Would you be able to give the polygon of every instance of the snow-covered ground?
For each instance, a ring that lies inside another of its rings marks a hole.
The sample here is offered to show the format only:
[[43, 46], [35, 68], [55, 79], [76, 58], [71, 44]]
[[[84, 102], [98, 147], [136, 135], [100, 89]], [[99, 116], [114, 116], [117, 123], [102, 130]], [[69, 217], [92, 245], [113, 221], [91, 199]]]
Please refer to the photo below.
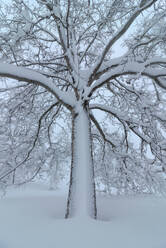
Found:
[[63, 218], [65, 209], [66, 197], [63, 192], [48, 191], [47, 186], [35, 184], [30, 184], [21, 188], [10, 190], [6, 197], [0, 200], [0, 248], [97, 248], [101, 247], [116, 248], [166, 248], [166, 199], [149, 196], [121, 197], [116, 197], [106, 198], [103, 196], [98, 196], [98, 209], [99, 221], [85, 219], [81, 220], [74, 219], [64, 220]]

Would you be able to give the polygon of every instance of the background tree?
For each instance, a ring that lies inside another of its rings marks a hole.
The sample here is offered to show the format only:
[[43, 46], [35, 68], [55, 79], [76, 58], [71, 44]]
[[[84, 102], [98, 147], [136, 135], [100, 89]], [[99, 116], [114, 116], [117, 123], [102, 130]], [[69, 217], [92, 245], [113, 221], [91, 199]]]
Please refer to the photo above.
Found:
[[[166, 71], [165, 67], [166, 59], [159, 56], [164, 46], [164, 39], [156, 30], [163, 28], [165, 20], [165, 1], [152, 0], [124, 1], [91, 1], [35, 0], [30, 2], [25, 0], [12, 0], [10, 6], [2, 7], [0, 16], [1, 26], [0, 43], [1, 51], [0, 76], [10, 78], [25, 83], [32, 84], [32, 88], [38, 88], [42, 101], [38, 103], [43, 112], [41, 119], [51, 110], [53, 115], [62, 108], [71, 116], [72, 124], [71, 172], [66, 217], [76, 215], [84, 218], [89, 215], [95, 218], [97, 217], [93, 156], [92, 148], [96, 145], [92, 142], [94, 135], [92, 131], [92, 122], [97, 131], [96, 138], [102, 139], [103, 147], [103, 165], [108, 160], [105, 156], [107, 150], [112, 157], [111, 165], [120, 173], [123, 187], [129, 186], [134, 188], [141, 184], [136, 178], [146, 172], [147, 180], [143, 178], [143, 182], [147, 181], [153, 177], [151, 172], [155, 171], [161, 175], [165, 173], [165, 118], [163, 114], [165, 102], [162, 92], [166, 87]], [[114, 45], [122, 38], [126, 40], [127, 52], [122, 56], [113, 58]], [[105, 126], [97, 119], [96, 110], [105, 113], [105, 117], [112, 124]], [[19, 162], [23, 164], [32, 150], [26, 144], [23, 149], [22, 157]], [[104, 165], [107, 179], [112, 180], [110, 176], [110, 167]], [[133, 31], [131, 27], [136, 27], [136, 21], [139, 21], [139, 33]], [[26, 94], [21, 93], [19, 99], [26, 99]], [[36, 150], [37, 145], [36, 138], [32, 142]], [[27, 129], [33, 133], [33, 124]], [[45, 90], [51, 94], [48, 99]], [[133, 133], [137, 141], [132, 141]], [[37, 156], [41, 154], [41, 144]], [[40, 86], [45, 89], [42, 94]], [[39, 131], [41, 121], [37, 124]]]

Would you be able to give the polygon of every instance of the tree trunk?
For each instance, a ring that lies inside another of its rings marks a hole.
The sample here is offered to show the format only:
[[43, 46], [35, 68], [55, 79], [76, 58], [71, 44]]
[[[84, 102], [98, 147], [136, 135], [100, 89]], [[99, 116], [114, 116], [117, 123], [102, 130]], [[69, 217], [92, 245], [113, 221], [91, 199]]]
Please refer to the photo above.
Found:
[[84, 107], [78, 112], [80, 113], [73, 114], [72, 129], [72, 155], [71, 170], [69, 190], [68, 197], [66, 213], [65, 218], [74, 217], [85, 218], [89, 217], [96, 218], [97, 214], [96, 203], [96, 199], [94, 177], [94, 171], [92, 155], [92, 149], [91, 130], [90, 121], [88, 112]]

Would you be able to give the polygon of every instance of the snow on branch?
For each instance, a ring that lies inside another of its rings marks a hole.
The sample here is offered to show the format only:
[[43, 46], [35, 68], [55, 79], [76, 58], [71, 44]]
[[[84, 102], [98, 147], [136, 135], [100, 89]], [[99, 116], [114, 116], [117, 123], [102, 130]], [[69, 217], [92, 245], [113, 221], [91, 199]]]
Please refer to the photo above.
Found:
[[96, 109], [100, 110], [112, 115], [113, 116], [122, 124], [125, 129], [125, 131], [130, 130], [145, 143], [149, 144], [152, 154], [154, 154], [162, 163], [162, 158], [161, 154], [156, 151], [157, 150], [159, 149], [160, 151], [166, 148], [164, 146], [164, 148], [155, 143], [152, 138], [142, 133], [139, 129], [139, 127], [144, 127], [144, 124], [139, 121], [139, 123], [135, 118], [134, 120], [129, 117], [128, 117], [126, 113], [122, 113], [114, 108], [106, 106], [107, 105], [97, 104], [93, 104], [89, 106], [91, 110]]
[[105, 142], [109, 143], [112, 147], [113, 148], [117, 147], [116, 146], [110, 139], [105, 136], [107, 135], [105, 135], [103, 130], [99, 123], [96, 119], [92, 113], [90, 113], [90, 118], [95, 125], [98, 130], [104, 141]]
[[[117, 41], [123, 36], [135, 20], [142, 12], [143, 11], [148, 8], [158, 0], [152, 0], [150, 1], [141, 1], [140, 7], [136, 9], [136, 10], [129, 18], [122, 28], [111, 38], [103, 50], [98, 60], [94, 66], [94, 68], [90, 78], [89, 82], [91, 85], [94, 76], [95, 76], [97, 72], [104, 60], [107, 54], [110, 49], [115, 43]], [[149, 3], [146, 3], [147, 2]]]
[[[165, 89], [166, 89], [166, 78], [165, 80], [166, 74], [166, 68], [159, 69], [159, 65], [162, 64], [166, 64], [166, 59], [162, 58], [159, 61], [159, 58], [155, 58], [151, 60], [149, 60], [146, 62], [138, 62], [134, 61], [128, 62], [122, 62], [116, 65], [112, 66], [110, 66], [110, 68], [103, 69], [103, 72], [100, 72], [99, 78], [95, 81], [91, 87], [91, 91], [92, 93], [98, 88], [109, 81], [110, 80], [114, 79], [117, 77], [125, 75], [139, 75], [146, 76], [154, 80], [156, 84]], [[154, 67], [156, 64], [156, 68]]]
[[55, 85], [53, 81], [49, 79], [45, 76], [38, 72], [33, 70], [21, 67], [14, 65], [2, 63], [0, 63], [0, 76], [14, 79], [25, 82], [39, 85], [43, 87], [53, 94], [54, 95], [55, 95], [58, 100], [67, 107], [70, 108], [74, 106], [75, 101], [74, 97], [71, 93], [62, 91], [57, 87]]
[[151, 139], [150, 138], [146, 136], [141, 133], [140, 132], [137, 127], [140, 126], [144, 126], [144, 124], [140, 122], [139, 122], [135, 119], [136, 120], [131, 120], [131, 118], [127, 116], [127, 113], [122, 113], [114, 108], [110, 107], [100, 104], [92, 104], [94, 105], [90, 105], [90, 109], [97, 109], [108, 113], [112, 115], [120, 121], [124, 126], [124, 123], [126, 127], [129, 131], [129, 129], [135, 133], [138, 137], [144, 141], [149, 144], [151, 143]]
[[[0, 175], [0, 181], [15, 171], [16, 171], [16, 169], [22, 166], [29, 158], [36, 145], [37, 141], [39, 137], [39, 133], [41, 128], [41, 123], [43, 119], [46, 115], [48, 113], [56, 106], [58, 106], [59, 102], [58, 101], [53, 104], [41, 115], [39, 119], [38, 124], [36, 135], [33, 142], [32, 146], [29, 151], [28, 150], [26, 157], [22, 160], [24, 161], [22, 161], [13, 168], [4, 173], [5, 174]], [[33, 177], [34, 179], [35, 175], [37, 175], [41, 168], [42, 167], [39, 167]], [[24, 183], [19, 183], [22, 184]]]

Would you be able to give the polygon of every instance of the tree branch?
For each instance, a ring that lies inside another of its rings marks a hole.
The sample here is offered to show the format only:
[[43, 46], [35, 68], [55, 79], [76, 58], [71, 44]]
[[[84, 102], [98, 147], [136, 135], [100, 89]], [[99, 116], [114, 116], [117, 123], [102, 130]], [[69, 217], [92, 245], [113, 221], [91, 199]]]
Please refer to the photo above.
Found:
[[[121, 29], [121, 30], [117, 32], [113, 38], [111, 38], [107, 45], [105, 47], [99, 59], [94, 67], [94, 68], [89, 80], [89, 84], [90, 86], [93, 81], [93, 80], [95, 77], [96, 73], [100, 67], [104, 60], [107, 54], [110, 49], [115, 43], [117, 41], [121, 38], [123, 34], [127, 33], [126, 32], [135, 20], [142, 12], [143, 11], [148, 8], [158, 0], [151, 0], [150, 3], [146, 4], [147, 1], [143, 1], [145, 2], [142, 4], [140, 6], [133, 14], [128, 20], [125, 24]], [[141, 2], [142, 3], [142, 0]]]
[[75, 98], [73, 94], [68, 92], [65, 92], [56, 87], [53, 81], [40, 73], [36, 71], [22, 67], [19, 67], [14, 65], [2, 63], [0, 63], [0, 75], [1, 77], [5, 77], [15, 79], [19, 81], [23, 81], [28, 83], [35, 84], [39, 85], [43, 87], [54, 95], [55, 95], [58, 100], [69, 109], [72, 110], [70, 109], [74, 106], [75, 100]]
[[114, 149], [116, 147], [114, 143], [113, 145], [113, 142], [106, 138], [106, 137], [100, 125], [92, 113], [90, 113], [90, 118], [93, 122], [101, 135], [104, 141], [105, 142], [109, 143]]
[[36, 144], [38, 137], [41, 126], [41, 124], [42, 120], [47, 113], [52, 109], [60, 103], [58, 102], [57, 102], [53, 104], [40, 116], [38, 123], [38, 127], [35, 139], [34, 138], [33, 144], [31, 148], [28, 152], [24, 160], [16, 166], [4, 174], [0, 176], [0, 181], [4, 178], [11, 174], [13, 172], [22, 165], [28, 160], [30, 155], [34, 148]]

